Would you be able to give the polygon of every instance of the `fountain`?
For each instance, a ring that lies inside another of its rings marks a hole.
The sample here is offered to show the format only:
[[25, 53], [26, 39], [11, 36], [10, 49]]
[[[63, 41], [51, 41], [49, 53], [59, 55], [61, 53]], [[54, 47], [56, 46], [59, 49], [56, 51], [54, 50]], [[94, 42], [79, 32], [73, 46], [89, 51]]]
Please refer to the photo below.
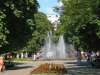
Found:
[[65, 59], [66, 57], [66, 53], [65, 49], [66, 51], [64, 39], [62, 34], [59, 38], [58, 44], [57, 45], [57, 49], [58, 55], [56, 56], [59, 56], [58, 59]]
[[[52, 32], [51, 31], [47, 33], [49, 34], [46, 35], [48, 35], [45, 40], [46, 40], [45, 43], [45, 44], [42, 48], [42, 55], [41, 53], [42, 59], [66, 59], [67, 56], [72, 52], [74, 51], [71, 51], [75, 48], [72, 49], [73, 45], [72, 47], [68, 44], [65, 45], [64, 39], [62, 34], [61, 36], [60, 34], [58, 42], [56, 45], [52, 40]], [[54, 31], [58, 30], [57, 29], [57, 25], [60, 23], [59, 19], [59, 15], [52, 15], [48, 17], [48, 19], [54, 26]], [[64, 7], [62, 2], [60, 0], [58, 4], [59, 5], [58, 8], [59, 6], [59, 11], [60, 13], [63, 12], [64, 8], [63, 10]]]
[[57, 50], [54, 50], [54, 45], [52, 41], [51, 42], [52, 34], [51, 32], [48, 32], [48, 35], [46, 39], [44, 40], [46, 40], [45, 43], [45, 44], [42, 50], [42, 54], [41, 54], [43, 59], [55, 59], [56, 54], [55, 51]]
[[[52, 59], [53, 60], [53, 59], [56, 59], [57, 60], [57, 59], [66, 59], [67, 56], [68, 56], [69, 53], [68, 53], [70, 50], [72, 51], [71, 49], [72, 47], [70, 48], [70, 45], [67, 44], [65, 45], [64, 38], [63, 38], [63, 35], [60, 35], [59, 40], [58, 40], [58, 43], [55, 44], [55, 43], [53, 43], [53, 41], [51, 40], [52, 39], [52, 32], [48, 32], [48, 36], [46, 37], [46, 39], [45, 39], [46, 41], [45, 41], [45, 44], [44, 47], [42, 48], [42, 50], [41, 50], [41, 56], [42, 56], [42, 59]], [[67, 46], [67, 47], [66, 46]]]

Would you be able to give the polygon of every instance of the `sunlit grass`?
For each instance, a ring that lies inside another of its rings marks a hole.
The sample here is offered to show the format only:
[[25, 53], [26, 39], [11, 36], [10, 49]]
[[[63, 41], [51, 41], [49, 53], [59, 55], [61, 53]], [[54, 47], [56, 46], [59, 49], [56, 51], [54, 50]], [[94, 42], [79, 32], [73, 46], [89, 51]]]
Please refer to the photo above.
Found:
[[32, 61], [32, 59], [30, 58], [18, 58], [20, 59], [14, 58], [13, 61]]

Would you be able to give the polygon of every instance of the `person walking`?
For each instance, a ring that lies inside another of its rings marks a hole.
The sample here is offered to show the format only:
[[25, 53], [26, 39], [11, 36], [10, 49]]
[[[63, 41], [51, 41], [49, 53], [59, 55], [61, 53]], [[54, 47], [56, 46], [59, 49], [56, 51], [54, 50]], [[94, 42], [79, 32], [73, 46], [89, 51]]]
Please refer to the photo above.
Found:
[[4, 62], [4, 60], [2, 56], [0, 56], [0, 72], [4, 71], [5, 67]]

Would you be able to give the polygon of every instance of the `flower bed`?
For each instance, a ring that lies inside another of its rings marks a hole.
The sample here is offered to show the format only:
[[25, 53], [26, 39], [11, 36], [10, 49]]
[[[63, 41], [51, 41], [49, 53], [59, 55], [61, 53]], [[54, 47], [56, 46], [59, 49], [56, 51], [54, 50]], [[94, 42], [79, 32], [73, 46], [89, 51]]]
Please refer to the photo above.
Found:
[[57, 75], [64, 72], [65, 70], [64, 65], [63, 64], [59, 64], [49, 63], [44, 63], [46, 64], [42, 64], [36, 68], [31, 71], [31, 74], [35, 75], [36, 74], [40, 75], [38, 74], [43, 75], [41, 74], [45, 75], [49, 75], [52, 74], [53, 75]]

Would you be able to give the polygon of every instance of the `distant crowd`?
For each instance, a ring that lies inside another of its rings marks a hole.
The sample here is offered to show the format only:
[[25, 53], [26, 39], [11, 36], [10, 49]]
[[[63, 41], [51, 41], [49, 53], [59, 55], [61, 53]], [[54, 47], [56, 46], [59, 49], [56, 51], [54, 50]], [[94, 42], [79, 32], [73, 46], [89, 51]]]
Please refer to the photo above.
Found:
[[100, 59], [100, 51], [85, 51], [87, 52], [83, 51], [79, 51], [78, 53], [77, 51], [77, 56], [79, 60], [84, 60], [84, 59], [88, 61], [90, 61], [94, 59]]

